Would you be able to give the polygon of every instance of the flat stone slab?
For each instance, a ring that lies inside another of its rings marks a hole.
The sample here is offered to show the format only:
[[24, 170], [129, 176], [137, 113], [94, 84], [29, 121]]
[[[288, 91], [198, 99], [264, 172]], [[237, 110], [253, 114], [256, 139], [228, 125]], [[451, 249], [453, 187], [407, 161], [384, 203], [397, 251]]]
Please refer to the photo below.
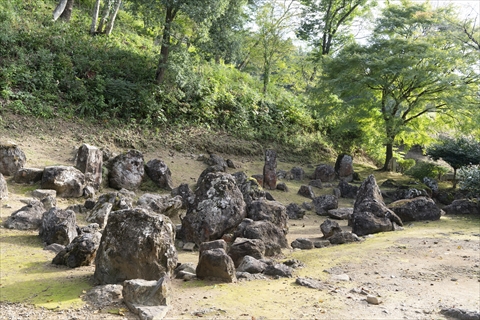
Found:
[[149, 306], [137, 305], [133, 305], [133, 310], [130, 310], [133, 312], [137, 314], [141, 320], [160, 320], [164, 319], [166, 315], [170, 308], [169, 306]]

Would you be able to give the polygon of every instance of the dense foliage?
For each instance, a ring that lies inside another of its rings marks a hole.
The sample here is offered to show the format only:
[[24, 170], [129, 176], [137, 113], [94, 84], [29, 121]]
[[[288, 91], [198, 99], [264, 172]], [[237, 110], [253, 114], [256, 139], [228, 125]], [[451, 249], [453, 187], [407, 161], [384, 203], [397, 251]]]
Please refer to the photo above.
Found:
[[[22, 114], [43, 117], [85, 117], [104, 122], [142, 125], [146, 128], [177, 126], [196, 126], [224, 130], [240, 138], [261, 141], [263, 145], [280, 144], [293, 152], [315, 159], [330, 146], [341, 152], [366, 154], [379, 160], [386, 160], [380, 149], [385, 142], [391, 149], [400, 144], [427, 143], [430, 139], [428, 128], [440, 127], [469, 130], [477, 139], [480, 134], [478, 113], [472, 113], [478, 102], [471, 88], [478, 84], [478, 73], [464, 71], [477, 59], [475, 25], [470, 21], [462, 24], [424, 6], [404, 3], [387, 7], [377, 23], [375, 32], [369, 44], [356, 44], [351, 25], [362, 19], [376, 5], [374, 1], [315, 0], [229, 0], [213, 1], [125, 0], [116, 17], [112, 32], [95, 32], [99, 11], [104, 18], [105, 9], [119, 1], [81, 0], [75, 3], [69, 19], [52, 20], [52, 12], [57, 6], [57, 0], [0, 0], [0, 102], [3, 108]], [[382, 81], [395, 83], [384, 97], [373, 89], [384, 85]], [[310, 42], [311, 47], [299, 43], [294, 34]], [[431, 84], [440, 81], [442, 90]], [[403, 30], [408, 25], [414, 36]], [[340, 15], [328, 15], [328, 8]], [[433, 100], [438, 108], [434, 112], [431, 105]], [[421, 138], [412, 141], [412, 132]], [[370, 73], [365, 75], [365, 64]]]

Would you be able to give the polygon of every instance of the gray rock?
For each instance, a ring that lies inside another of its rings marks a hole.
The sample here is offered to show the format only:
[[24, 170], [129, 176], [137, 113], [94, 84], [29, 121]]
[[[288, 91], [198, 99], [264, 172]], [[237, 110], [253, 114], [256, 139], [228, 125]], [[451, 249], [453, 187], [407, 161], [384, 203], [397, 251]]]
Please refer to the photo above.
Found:
[[402, 227], [403, 224], [400, 218], [391, 210], [386, 207], [380, 190], [373, 175], [370, 175], [362, 184], [359, 190], [354, 206], [354, 211], [352, 217], [352, 232], [360, 236], [374, 233], [394, 230], [394, 223]]
[[275, 264], [273, 265], [268, 265], [265, 269], [263, 273], [263, 274], [276, 277], [288, 277], [288, 278], [292, 277], [293, 273], [293, 269], [290, 267], [284, 264]]
[[354, 170], [353, 165], [353, 160], [351, 156], [346, 154], [342, 154], [337, 157], [337, 159], [335, 165], [335, 171], [339, 179], [346, 182], [351, 182], [353, 179]]
[[32, 196], [41, 200], [49, 196], [56, 197], [57, 193], [55, 190], [47, 189], [37, 189], [32, 191]]
[[289, 219], [293, 219], [298, 220], [303, 219], [303, 218], [305, 214], [305, 210], [295, 203], [290, 203], [286, 208], [286, 212]]
[[263, 187], [266, 189], [274, 190], [276, 188], [277, 178], [276, 174], [277, 162], [277, 154], [275, 150], [266, 150], [265, 155], [265, 162], [263, 170]]
[[276, 189], [281, 191], [288, 192], [289, 192], [289, 189], [287, 185], [283, 182], [279, 182], [276, 187]]
[[43, 175], [44, 169], [32, 168], [21, 168], [15, 173], [14, 177], [14, 181], [17, 183], [26, 184], [32, 184], [41, 181]]
[[154, 183], [160, 188], [171, 191], [174, 188], [170, 170], [167, 165], [163, 160], [154, 159], [149, 161], [148, 161], [145, 167], [147, 174]]
[[310, 186], [315, 187], [321, 189], [323, 188], [322, 180], [318, 179], [314, 180], [311, 180], [309, 183]]
[[24, 153], [15, 143], [5, 142], [7, 143], [0, 142], [0, 174], [3, 174], [5, 176], [13, 176], [19, 169], [23, 168], [26, 162], [26, 158]]
[[313, 249], [314, 247], [314, 243], [310, 239], [302, 238], [298, 238], [292, 242], [291, 245], [292, 248], [300, 249], [305, 250]]
[[352, 198], [352, 199], [356, 198], [357, 192], [358, 194], [359, 187], [357, 186], [352, 185], [348, 184], [345, 180], [341, 180], [339, 183], [338, 188], [340, 192], [340, 197], [347, 198]]
[[479, 320], [480, 318], [480, 312], [467, 310], [456, 308], [444, 308], [439, 312], [443, 315], [454, 319], [463, 320]]
[[321, 215], [323, 216], [328, 215], [328, 210], [337, 209], [338, 207], [338, 198], [334, 195], [321, 195], [323, 196], [315, 197], [313, 200], [313, 204], [315, 208], [315, 211], [317, 215]]
[[370, 304], [377, 305], [381, 303], [380, 299], [377, 297], [373, 295], [367, 295], [366, 301]]
[[334, 209], [328, 210], [328, 216], [331, 218], [338, 220], [349, 220], [351, 216], [353, 213], [353, 208], [336, 208], [338, 209]]
[[326, 247], [331, 245], [331, 242], [328, 240], [316, 240], [318, 241], [314, 241], [314, 244], [315, 248], [321, 248]]
[[192, 242], [189, 242], [185, 243], [182, 247], [182, 249], [185, 251], [194, 251], [196, 246], [198, 246], [194, 243]]
[[255, 221], [269, 221], [281, 229], [286, 233], [288, 233], [288, 217], [286, 211], [286, 207], [279, 202], [275, 201], [271, 201], [263, 199], [258, 199], [260, 200], [255, 200], [248, 206], [247, 211], [247, 217]]
[[183, 263], [178, 266], [174, 269], [174, 274], [175, 278], [179, 279], [183, 279], [185, 275], [190, 274], [194, 275], [195, 277], [196, 268], [195, 264], [190, 262], [186, 262], [188, 263]]
[[181, 196], [172, 197], [168, 195], [147, 194], [142, 195], [137, 201], [137, 205], [141, 207], [147, 208], [157, 213], [163, 214], [167, 216], [172, 217], [178, 216], [178, 214], [183, 204]]
[[123, 192], [127, 190], [121, 190], [117, 192], [106, 193], [100, 196], [93, 208], [87, 213], [86, 220], [88, 222], [95, 223], [99, 224], [100, 228], [104, 228], [107, 223], [109, 214], [114, 211], [129, 209], [133, 208], [131, 196], [128, 192]]
[[182, 209], [186, 209], [191, 205], [194, 203], [195, 195], [188, 185], [188, 184], [183, 183], [178, 187], [173, 189], [171, 193], [172, 197], [180, 196], [182, 199]]
[[224, 158], [218, 155], [214, 154], [210, 154], [209, 157], [204, 160], [205, 164], [206, 164], [209, 166], [218, 166], [216, 165], [223, 167], [223, 171], [225, 171], [225, 170], [228, 166], [227, 162], [224, 159]]
[[248, 255], [247, 255], [243, 257], [242, 261], [238, 267], [237, 268], [237, 272], [247, 272], [251, 274], [262, 273], [268, 265], [266, 263]]
[[236, 228], [234, 235], [236, 237], [241, 237], [251, 239], [261, 239], [265, 246], [265, 256], [271, 256], [276, 255], [281, 253], [282, 248], [288, 248], [288, 243], [284, 231], [269, 221], [254, 221], [250, 219], [244, 219], [240, 225]]
[[199, 254], [201, 255], [203, 251], [215, 249], [221, 249], [225, 251], [227, 250], [227, 244], [223, 239], [219, 239], [217, 240], [210, 241], [208, 242], [204, 242], [200, 244], [199, 249]]
[[331, 237], [336, 233], [342, 232], [342, 230], [337, 222], [329, 219], [327, 219], [320, 225], [320, 229], [323, 234], [324, 238], [327, 239]]
[[463, 214], [480, 215], [480, 201], [476, 200], [478, 201], [467, 199], [458, 199], [453, 201], [450, 205], [446, 206], [443, 208], [446, 213], [446, 214], [453, 215]]
[[315, 197], [315, 195], [313, 189], [310, 185], [301, 185], [297, 193], [299, 195], [310, 199], [314, 199]]
[[67, 166], [52, 166], [48, 167], [45, 167], [41, 182], [41, 189], [52, 189], [56, 191], [57, 196], [67, 198], [75, 198], [82, 197], [85, 185], [85, 177], [83, 173], [77, 169], [73, 167]]
[[308, 278], [304, 278], [300, 277], [296, 279], [295, 283], [299, 285], [314, 289], [321, 290], [325, 289], [326, 286], [319, 280]]
[[295, 167], [290, 170], [290, 171], [292, 178], [292, 180], [298, 180], [300, 181], [304, 179], [305, 172], [304, 172], [303, 168], [299, 167]]
[[3, 175], [3, 174], [0, 173], [0, 200], [5, 199], [8, 197], [8, 189], [6, 181]]
[[203, 242], [219, 239], [226, 233], [231, 233], [246, 216], [246, 205], [242, 194], [237, 186], [234, 177], [225, 173], [218, 172], [216, 173], [208, 173], [197, 185], [194, 202], [188, 209], [185, 216], [182, 221], [182, 235], [185, 241], [189, 242], [193, 242], [198, 245]]
[[236, 282], [235, 267], [232, 259], [227, 254], [224, 249], [220, 248], [216, 248], [214, 249], [206, 250], [200, 253], [199, 261], [196, 270], [196, 274], [199, 279], [206, 279], [223, 281], [228, 282]]
[[439, 220], [442, 214], [442, 210], [438, 207], [432, 199], [424, 197], [418, 197], [411, 199], [405, 199], [396, 201], [387, 206], [388, 208], [395, 212], [396, 215], [400, 217], [403, 222], [413, 221], [432, 220]]
[[431, 190], [433, 196], [435, 196], [437, 195], [439, 190], [438, 183], [435, 179], [427, 177], [424, 177], [422, 180], [425, 185]]
[[95, 261], [94, 281], [99, 284], [118, 283], [125, 280], [134, 279], [157, 280], [166, 275], [171, 275], [177, 263], [177, 253], [174, 245], [175, 235], [175, 227], [168, 217], [141, 209], [137, 208], [116, 211], [112, 212], [105, 227]]
[[64, 210], [56, 208], [51, 208], [51, 209], [43, 213], [42, 219], [42, 223], [40, 229], [39, 234], [43, 242], [49, 245], [53, 243], [57, 243], [63, 245], [67, 245], [78, 235], [76, 225], [76, 217], [74, 212], [70, 210]]
[[102, 177], [103, 155], [102, 151], [95, 146], [91, 146], [87, 144], [83, 144], [78, 150], [75, 157], [75, 167], [83, 173], [85, 177], [85, 182], [86, 186], [90, 186], [95, 190], [99, 189], [102, 183]]
[[82, 299], [87, 302], [91, 305], [98, 309], [102, 309], [112, 305], [120, 305], [123, 301], [123, 293], [122, 295], [123, 286], [118, 284], [109, 284], [103, 285], [96, 286], [88, 290]]
[[235, 239], [228, 252], [229, 255], [232, 259], [236, 268], [239, 266], [243, 260], [244, 256], [250, 256], [254, 258], [259, 260], [264, 258], [265, 250], [266, 250], [264, 242], [260, 239], [250, 239], [239, 237]]
[[324, 164], [321, 164], [315, 168], [315, 171], [313, 176], [313, 180], [317, 180], [318, 179], [322, 181], [323, 182], [330, 182], [334, 180], [336, 176], [335, 170], [332, 166]]
[[129, 307], [130, 310], [134, 311], [134, 306], [165, 306], [170, 304], [171, 294], [171, 281], [168, 275], [163, 277], [156, 281], [152, 280], [148, 281], [143, 279], [137, 279], [125, 280], [123, 283], [123, 288], [122, 293], [125, 304]]
[[128, 152], [117, 156], [111, 160], [111, 167], [108, 173], [109, 177], [109, 186], [117, 190], [124, 188], [128, 190], [134, 190], [138, 189], [143, 179], [144, 173], [144, 159], [142, 153], [136, 150], [129, 150]]
[[57, 254], [66, 248], [64, 247], [66, 246], [55, 243], [53, 243], [51, 244], [46, 246], [42, 249], [45, 250], [50, 251], [56, 254]]
[[94, 233], [84, 233], [74, 238], [71, 243], [66, 246], [64, 250], [60, 251], [52, 261], [53, 264], [61, 265], [65, 265], [71, 268], [74, 268], [82, 266], [89, 266], [95, 258], [96, 253], [99, 246], [102, 235], [99, 231]]
[[41, 202], [37, 200], [33, 200], [27, 205], [12, 213], [7, 219], [4, 223], [5, 227], [10, 229], [27, 230], [36, 230], [40, 228], [42, 224], [42, 220], [43, 214], [46, 210]]
[[133, 305], [131, 311], [137, 314], [140, 320], [155, 320], [164, 319], [170, 309], [170, 306], [145, 306]]
[[356, 242], [360, 241], [359, 237], [355, 234], [350, 232], [345, 231], [341, 231], [334, 234], [327, 240], [329, 240], [331, 244], [342, 244], [347, 243]]

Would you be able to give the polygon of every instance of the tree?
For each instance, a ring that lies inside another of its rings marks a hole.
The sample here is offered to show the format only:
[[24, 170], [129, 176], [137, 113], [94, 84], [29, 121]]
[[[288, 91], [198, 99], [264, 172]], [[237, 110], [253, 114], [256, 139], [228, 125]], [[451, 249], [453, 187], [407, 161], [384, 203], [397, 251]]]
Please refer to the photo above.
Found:
[[376, 3], [370, 0], [300, 0], [303, 5], [301, 26], [297, 31], [297, 35], [302, 39], [310, 42], [320, 55], [329, 55], [334, 47], [338, 47], [348, 39], [350, 38], [348, 28], [356, 18], [362, 16], [371, 9]]
[[456, 188], [456, 174], [458, 169], [468, 165], [475, 165], [480, 164], [480, 142], [472, 138], [462, 137], [456, 138], [446, 137], [444, 136], [436, 143], [427, 148], [426, 153], [429, 157], [436, 161], [441, 159], [449, 164], [454, 169], [453, 188]]
[[414, 4], [404, 1], [399, 5], [388, 5], [377, 22], [372, 36], [367, 45], [354, 44], [349, 46], [326, 63], [324, 79], [330, 90], [341, 98], [342, 102], [339, 106], [357, 122], [368, 121], [371, 127], [362, 129], [379, 133], [376, 143], [381, 142], [385, 145], [385, 161], [382, 169], [387, 170], [396, 143], [419, 143], [427, 137], [420, 132], [432, 131], [435, 126], [455, 125], [461, 127], [457, 121], [465, 117], [473, 117], [478, 109], [478, 93], [479, 75], [472, 65], [478, 64], [478, 55], [473, 54], [470, 48], [443, 33], [447, 19], [450, 13], [448, 8], [431, 9], [428, 4]]
[[73, 9], [74, 4], [74, 0], [60, 0], [53, 13], [53, 20], [55, 21], [59, 18], [66, 22], [70, 22], [71, 16]]

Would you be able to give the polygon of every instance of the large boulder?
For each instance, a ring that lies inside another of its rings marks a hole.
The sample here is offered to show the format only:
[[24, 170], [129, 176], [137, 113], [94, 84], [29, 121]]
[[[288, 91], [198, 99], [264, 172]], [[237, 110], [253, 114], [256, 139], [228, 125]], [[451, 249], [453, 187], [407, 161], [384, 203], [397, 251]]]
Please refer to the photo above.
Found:
[[358, 192], [354, 207], [354, 211], [352, 215], [352, 232], [359, 236], [375, 233], [395, 230], [395, 224], [402, 226], [403, 224], [401, 220], [392, 210], [388, 209], [384, 202], [380, 189], [377, 184], [374, 176], [370, 175], [362, 184]]
[[171, 172], [166, 163], [162, 160], [156, 159], [148, 161], [145, 167], [148, 176], [158, 187], [169, 191], [173, 190], [173, 183], [171, 175]]
[[205, 175], [198, 183], [194, 202], [188, 209], [185, 216], [182, 221], [182, 234], [186, 242], [193, 242], [198, 245], [203, 242], [219, 239], [226, 233], [231, 233], [246, 216], [246, 205], [242, 194], [238, 188], [234, 178], [229, 174], [221, 172], [213, 172]]
[[71, 268], [74, 268], [82, 266], [89, 266], [95, 258], [97, 250], [99, 246], [102, 235], [100, 232], [96, 232], [92, 233], [84, 233], [74, 238], [72, 242], [66, 246], [63, 250], [58, 253], [52, 261], [53, 264], [61, 265], [65, 265]]
[[458, 199], [453, 201], [450, 205], [446, 206], [443, 208], [446, 213], [450, 215], [465, 214], [480, 215], [480, 200], [460, 199]]
[[286, 208], [286, 212], [289, 219], [294, 219], [296, 220], [303, 219], [303, 218], [305, 214], [305, 210], [301, 208], [298, 204], [294, 203], [290, 203]]
[[167, 216], [172, 217], [178, 215], [179, 211], [182, 207], [182, 197], [180, 196], [171, 197], [170, 195], [166, 195], [148, 194], [148, 193], [143, 195], [139, 198], [137, 202], [137, 206], [149, 209], [157, 213], [163, 214]]
[[36, 230], [40, 228], [42, 223], [42, 217], [45, 210], [44, 206], [41, 202], [37, 200], [33, 200], [27, 205], [12, 213], [10, 217], [5, 221], [4, 226], [9, 229], [28, 230]]
[[403, 222], [413, 221], [432, 220], [439, 220], [442, 214], [442, 210], [438, 207], [432, 199], [425, 197], [418, 197], [411, 199], [405, 199], [396, 201], [387, 206], [388, 208], [394, 211], [396, 215], [400, 217]]
[[235, 269], [233, 261], [223, 248], [212, 248], [214, 249], [200, 250], [199, 262], [196, 268], [196, 274], [199, 279], [205, 279], [218, 280], [228, 282], [236, 282]]
[[273, 256], [281, 253], [282, 248], [288, 248], [288, 242], [285, 234], [283, 230], [269, 221], [254, 221], [250, 219], [246, 218], [242, 222], [235, 231], [234, 234], [235, 238], [241, 237], [251, 239], [258, 239], [262, 240], [265, 246], [265, 256]]
[[14, 181], [17, 183], [26, 184], [32, 184], [41, 181], [42, 179], [44, 169], [34, 168], [21, 168], [15, 173], [14, 177]]
[[305, 173], [303, 169], [304, 168], [299, 167], [295, 167], [290, 170], [291, 178], [293, 180], [298, 180], [300, 181], [304, 179]]
[[75, 167], [81, 171], [85, 176], [85, 184], [92, 187], [96, 190], [98, 190], [102, 183], [102, 176], [103, 154], [102, 150], [98, 149], [97, 147], [91, 146], [87, 144], [83, 144], [78, 150], [76, 154], [75, 161]]
[[338, 207], [338, 198], [334, 195], [321, 195], [323, 196], [315, 197], [313, 200], [313, 204], [317, 215], [325, 216], [328, 215], [328, 211], [333, 209], [337, 209]]
[[128, 190], [136, 190], [140, 185], [144, 176], [144, 161], [143, 154], [137, 150], [130, 150], [127, 152], [119, 155], [111, 160], [109, 174], [109, 186], [118, 190], [124, 188]]
[[339, 183], [338, 188], [340, 191], [340, 196], [343, 198], [350, 198], [355, 199], [359, 188], [358, 186], [351, 185], [347, 182], [345, 180], [341, 180]]
[[55, 243], [66, 246], [78, 235], [77, 230], [75, 213], [71, 210], [63, 210], [55, 207], [43, 213], [41, 226], [39, 234], [45, 244], [48, 245]]
[[314, 199], [315, 197], [315, 195], [312, 186], [308, 185], [301, 185], [297, 193], [298, 195], [309, 198], [310, 199]]
[[277, 154], [275, 150], [266, 150], [265, 157], [265, 162], [263, 170], [263, 187], [267, 189], [274, 190], [276, 189], [277, 178], [276, 174], [277, 162]]
[[97, 201], [92, 209], [87, 213], [86, 220], [88, 222], [95, 223], [99, 224], [100, 228], [104, 228], [107, 223], [110, 212], [115, 211], [129, 209], [133, 207], [130, 193], [126, 189], [122, 189], [122, 190], [101, 195]]
[[256, 178], [252, 177], [248, 177], [245, 172], [237, 172], [232, 174], [235, 180], [237, 185], [243, 196], [245, 202], [246, 202], [247, 206], [251, 204], [255, 200], [261, 199], [265, 199], [267, 195], [265, 191], [260, 187], [263, 183], [263, 176], [259, 175], [262, 177], [262, 182], [259, 182]]
[[174, 245], [175, 235], [175, 226], [168, 217], [138, 208], [111, 212], [100, 243], [95, 260], [95, 266], [94, 281], [99, 284], [112, 284], [121, 282], [125, 280], [134, 279], [157, 280], [166, 275], [172, 275], [177, 263], [177, 253]]
[[346, 154], [342, 154], [337, 157], [337, 159], [335, 165], [335, 171], [339, 179], [344, 181], [347, 182], [351, 182], [353, 179], [354, 170], [353, 165], [353, 160], [351, 156]]
[[264, 258], [265, 250], [265, 245], [263, 241], [259, 239], [248, 239], [239, 237], [235, 239], [235, 240], [231, 246], [228, 254], [232, 259], [236, 268], [242, 261], [245, 256], [250, 256], [259, 260]]
[[7, 142], [5, 143], [0, 143], [0, 173], [6, 176], [13, 176], [19, 169], [23, 168], [26, 162], [26, 157], [23, 151], [14, 143]]
[[50, 167], [45, 167], [41, 182], [42, 189], [52, 189], [57, 192], [57, 196], [67, 198], [73, 198], [82, 197], [83, 195], [85, 184], [85, 177], [83, 173], [79, 170], [73, 167], [69, 166], [48, 166]]
[[3, 175], [0, 172], [0, 200], [5, 199], [8, 197], [8, 192], [7, 183]]
[[271, 201], [264, 199], [260, 199], [252, 202], [248, 207], [247, 213], [247, 217], [255, 221], [269, 221], [281, 229], [286, 235], [288, 232], [288, 216], [286, 213], [286, 207], [279, 202], [275, 201]]
[[338, 223], [335, 221], [328, 219], [327, 219], [320, 225], [320, 229], [323, 234], [324, 238], [327, 239], [331, 237], [336, 233], [342, 232], [342, 230]]
[[261, 273], [266, 269], [267, 265], [267, 263], [255, 258], [248, 255], [244, 256], [241, 262], [238, 266], [237, 268], [237, 272], [247, 272], [251, 274]]
[[312, 178], [314, 180], [320, 179], [323, 182], [330, 182], [334, 180], [336, 176], [336, 175], [334, 167], [325, 164], [321, 164], [315, 168], [314, 174]]

